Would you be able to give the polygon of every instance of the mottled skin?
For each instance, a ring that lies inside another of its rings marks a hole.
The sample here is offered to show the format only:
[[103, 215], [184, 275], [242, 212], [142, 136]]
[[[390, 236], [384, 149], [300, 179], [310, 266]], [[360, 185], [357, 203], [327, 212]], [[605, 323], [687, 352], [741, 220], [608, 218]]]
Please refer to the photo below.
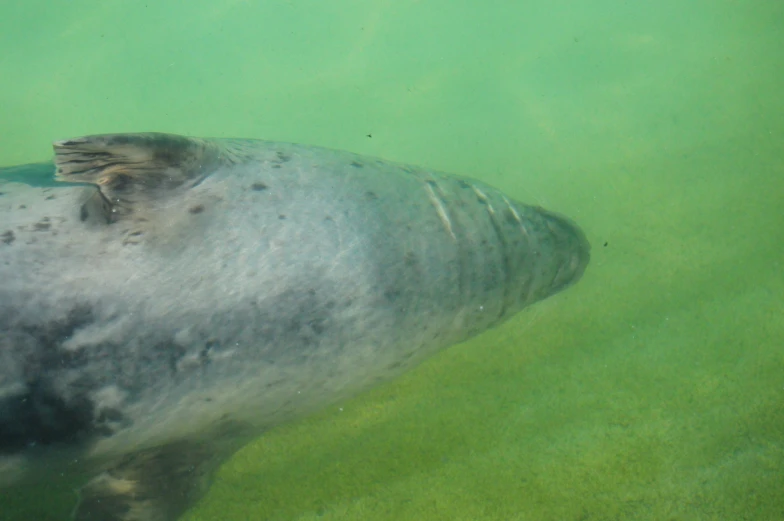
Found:
[[403, 372], [431, 354], [492, 327], [528, 305], [578, 281], [589, 259], [589, 246], [580, 230], [566, 218], [515, 201], [477, 181], [322, 148], [249, 140], [203, 140], [160, 134], [94, 136], [54, 143], [58, 186], [35, 186], [25, 172], [44, 172], [52, 166], [29, 164], [0, 177], [0, 486], [81, 471], [95, 476], [82, 489], [73, 518], [82, 521], [171, 521], [201, 496], [218, 464], [246, 441], [270, 427], [351, 396]]

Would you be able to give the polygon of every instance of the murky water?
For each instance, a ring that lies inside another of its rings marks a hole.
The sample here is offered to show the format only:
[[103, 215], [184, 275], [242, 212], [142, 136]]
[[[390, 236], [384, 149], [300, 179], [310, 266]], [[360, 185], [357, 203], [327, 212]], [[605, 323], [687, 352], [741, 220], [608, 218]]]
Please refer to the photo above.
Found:
[[[765, 1], [623, 2], [619, 0], [502, 2], [392, 1], [34, 1], [0, 5], [0, 166], [46, 160], [52, 139], [107, 132], [158, 131], [192, 135], [257, 137], [330, 146], [468, 175], [496, 185], [514, 197], [565, 213], [584, 226], [593, 245], [593, 261], [584, 279], [569, 291], [528, 310], [500, 328], [439, 355], [401, 380], [304, 422], [279, 428], [245, 448], [223, 467], [209, 495], [184, 518], [188, 521], [247, 519], [294, 520], [645, 520], [784, 519], [784, 245], [784, 3]], [[71, 482], [0, 491], [0, 520], [63, 520], [74, 504]]]

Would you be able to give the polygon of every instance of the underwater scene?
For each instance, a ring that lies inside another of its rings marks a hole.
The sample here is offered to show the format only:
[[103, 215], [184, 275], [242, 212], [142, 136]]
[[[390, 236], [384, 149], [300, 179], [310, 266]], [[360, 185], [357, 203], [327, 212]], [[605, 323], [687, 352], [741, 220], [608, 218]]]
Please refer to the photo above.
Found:
[[396, 521], [647, 521], [784, 521], [784, 3], [764, 0], [625, 1], [333, 0], [29, 0], [0, 7], [0, 521]]

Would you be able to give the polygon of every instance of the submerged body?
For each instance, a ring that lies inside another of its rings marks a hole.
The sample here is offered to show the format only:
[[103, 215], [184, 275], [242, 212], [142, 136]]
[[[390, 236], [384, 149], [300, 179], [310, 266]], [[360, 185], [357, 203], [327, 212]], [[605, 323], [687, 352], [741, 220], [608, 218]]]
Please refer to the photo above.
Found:
[[268, 428], [340, 400], [400, 374], [434, 352], [479, 333], [578, 280], [589, 259], [589, 246], [581, 231], [566, 218], [516, 202], [478, 181], [315, 147], [248, 140], [204, 140], [159, 134], [91, 136], [55, 143], [58, 187], [0, 181], [0, 486], [77, 471], [95, 475], [82, 489], [76, 520], [172, 521], [203, 492], [215, 467], [244, 442]]

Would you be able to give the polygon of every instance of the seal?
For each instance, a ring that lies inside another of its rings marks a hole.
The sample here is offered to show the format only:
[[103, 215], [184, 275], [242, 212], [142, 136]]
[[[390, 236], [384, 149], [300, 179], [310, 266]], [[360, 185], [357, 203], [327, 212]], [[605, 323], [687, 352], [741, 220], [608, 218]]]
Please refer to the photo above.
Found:
[[495, 326], [523, 308], [577, 282], [589, 261], [589, 245], [580, 229], [567, 218], [518, 202], [475, 180], [324, 148], [256, 140], [203, 139], [153, 133], [91, 136], [54, 142], [55, 164], [22, 165], [0, 172], [0, 289], [0, 487], [26, 482], [92, 476], [81, 484], [73, 516], [78, 521], [174, 521], [206, 491], [216, 467], [242, 445], [272, 427], [347, 398], [403, 372], [434, 353]]

